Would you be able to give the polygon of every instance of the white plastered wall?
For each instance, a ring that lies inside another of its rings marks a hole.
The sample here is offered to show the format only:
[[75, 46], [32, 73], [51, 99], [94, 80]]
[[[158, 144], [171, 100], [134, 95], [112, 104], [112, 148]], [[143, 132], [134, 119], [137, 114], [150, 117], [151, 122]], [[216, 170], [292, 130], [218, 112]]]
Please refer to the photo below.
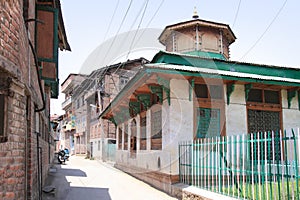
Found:
[[288, 109], [287, 91], [288, 90], [283, 90], [281, 91], [282, 101], [282, 113], [283, 129], [288, 130], [294, 129], [296, 128], [300, 128], [300, 113], [298, 105], [298, 98], [296, 93], [296, 96], [292, 99], [291, 103], [291, 107], [289, 108]]
[[[247, 111], [246, 107], [245, 96], [244, 85], [235, 85], [234, 91], [232, 93], [230, 97], [230, 103], [228, 106], [226, 101], [226, 135], [229, 136], [233, 135], [246, 134], [247, 132]], [[227, 98], [226, 96], [225, 99]]]
[[[133, 166], [149, 170], [158, 171], [170, 174], [179, 174], [178, 165], [178, 146], [180, 141], [191, 141], [193, 138], [193, 102], [189, 100], [189, 82], [185, 80], [172, 79], [170, 82], [171, 95], [170, 93], [171, 104], [169, 104], [165, 94], [162, 106], [162, 150], [150, 150], [150, 139], [147, 143], [147, 150], [137, 150], [136, 158], [130, 158], [130, 152], [125, 150], [117, 150], [116, 159], [117, 163]], [[151, 113], [156, 104], [147, 111], [147, 137], [151, 137]], [[139, 130], [139, 122], [137, 127]], [[158, 166], [160, 161], [160, 167]]]

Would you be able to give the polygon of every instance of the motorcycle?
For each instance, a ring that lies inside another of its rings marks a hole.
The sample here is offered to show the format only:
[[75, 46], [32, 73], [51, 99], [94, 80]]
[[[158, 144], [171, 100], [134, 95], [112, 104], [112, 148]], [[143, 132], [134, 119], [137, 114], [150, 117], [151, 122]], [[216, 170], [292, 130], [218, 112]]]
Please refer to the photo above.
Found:
[[69, 159], [69, 151], [66, 147], [64, 150], [60, 150], [58, 153], [58, 158], [57, 156], [58, 160], [58, 161], [60, 164], [65, 163], [65, 161]]

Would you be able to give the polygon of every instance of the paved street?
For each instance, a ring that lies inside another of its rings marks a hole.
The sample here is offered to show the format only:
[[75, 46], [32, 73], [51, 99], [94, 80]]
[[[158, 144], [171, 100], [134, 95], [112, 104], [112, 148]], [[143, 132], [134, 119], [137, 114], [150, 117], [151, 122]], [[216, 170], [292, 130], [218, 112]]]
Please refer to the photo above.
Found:
[[43, 199], [46, 200], [79, 200], [83, 199], [90, 200], [120, 200], [161, 200], [175, 200], [175, 199], [160, 191], [116, 169], [109, 164], [100, 162], [100, 161], [84, 159], [84, 157], [78, 156], [72, 156], [69, 161], [67, 161], [65, 165], [61, 165], [55, 164], [54, 167], [57, 170], [51, 170], [49, 177], [47, 181], [47, 185], [52, 185], [56, 187], [56, 194], [44, 194]]

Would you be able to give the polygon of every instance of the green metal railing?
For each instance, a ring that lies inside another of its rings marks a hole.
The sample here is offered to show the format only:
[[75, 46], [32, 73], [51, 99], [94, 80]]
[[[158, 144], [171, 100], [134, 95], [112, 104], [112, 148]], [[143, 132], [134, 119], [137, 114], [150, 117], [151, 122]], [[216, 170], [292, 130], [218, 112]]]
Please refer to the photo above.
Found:
[[299, 184], [300, 138], [299, 128], [296, 133], [294, 130], [289, 131], [259, 132], [259, 133], [220, 137], [207, 138], [186, 142], [179, 143], [179, 167], [180, 181], [183, 183], [212, 191], [241, 199], [295, 199], [299, 200]]

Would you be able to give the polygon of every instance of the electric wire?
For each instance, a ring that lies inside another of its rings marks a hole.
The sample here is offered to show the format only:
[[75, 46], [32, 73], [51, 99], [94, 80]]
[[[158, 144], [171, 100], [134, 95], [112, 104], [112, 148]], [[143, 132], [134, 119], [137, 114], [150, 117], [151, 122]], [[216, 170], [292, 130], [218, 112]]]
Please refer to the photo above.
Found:
[[145, 28], [138, 39], [137, 39], [135, 44], [138, 43], [145, 32], [152, 22], [153, 20], [156, 16], [163, 4], [165, 0], [162, 0], [155, 12], [147, 24]]
[[239, 2], [237, 10], [235, 15], [234, 20], [232, 27], [234, 27], [239, 13], [241, 2], [243, 0], [239, 0]]
[[[125, 15], [124, 15], [120, 25], [117, 31], [116, 35], [118, 35], [126, 19], [130, 9], [132, 5], [133, 0], [130, 0], [129, 4], [126, 10]], [[109, 48], [106, 52], [105, 56], [104, 56], [102, 64], [104, 62], [106, 58], [114, 43], [115, 43], [116, 38], [115, 36], [112, 42], [109, 47]], [[92, 82], [92, 81], [89, 83], [85, 82], [85, 85], [81, 87], [87, 88], [86, 87], [87, 83], [88, 84], [90, 85]], [[106, 67], [104, 75], [107, 72], [108, 68], [107, 69]], [[118, 7], [119, 2], [118, 2], [116, 7]], [[117, 10], [116, 8], [114, 12]], [[114, 17], [114, 14], [113, 15]], [[112, 22], [112, 19], [111, 20]], [[82, 83], [83, 85], [83, 82]], [[77, 98], [76, 99], [77, 101]]]
[[[127, 31], [127, 33], [124, 39], [122, 40], [127, 41], [128, 37], [137, 21], [139, 16], [140, 16], [143, 10], [143, 9], [145, 6], [147, 0], [145, 0], [143, 5], [141, 7], [133, 22], [130, 27], [129, 31]], [[124, 42], [120, 42], [120, 46], [116, 49], [121, 49], [121, 48], [124, 44]], [[113, 81], [115, 88], [118, 88], [115, 83], [114, 81]], [[103, 77], [104, 76], [105, 76], [106, 73], [102, 74], [104, 75], [100, 78], [101, 80]], [[125, 60], [126, 63], [127, 58], [128, 60], [128, 55]], [[112, 76], [111, 78], [110, 76], [111, 80], [113, 80]], [[124, 62], [122, 68], [125, 64], [125, 63]], [[119, 66], [117, 69], [118, 69], [121, 67]], [[115, 73], [118, 71], [116, 70], [114, 73]], [[121, 63], [120, 64], [121, 66]]]
[[[144, 8], [140, 21], [137, 28], [135, 32], [135, 34], [130, 45], [128, 53], [127, 53], [125, 61], [127, 60], [131, 52], [133, 45], [134, 42], [138, 32], [140, 28], [144, 18], [146, 11], [148, 6], [149, 0], [147, 0], [145, 5]], [[124, 68], [122, 67], [124, 66], [126, 62], [122, 63], [124, 64], [119, 65], [117, 69], [116, 69], [114, 73], [116, 73], [120, 68]], [[117, 86], [117, 90], [119, 91], [119, 89]]]
[[[115, 35], [117, 36], [119, 33], [126, 19], [130, 9], [132, 5], [133, 0], [130, 0], [130, 2], [126, 10], [125, 15], [124, 15], [120, 25]], [[114, 37], [113, 40], [110, 45], [103, 59], [103, 62], [102, 63], [105, 61], [107, 56], [115, 42], [117, 37]]]
[[[117, 10], [119, 6], [120, 0], [118, 0], [116, 5], [115, 7], [109, 23], [106, 32], [102, 41], [103, 42], [105, 41], [109, 32], [113, 21]], [[101, 51], [104, 49], [102, 49], [96, 53], [96, 55], [93, 60], [93, 63], [95, 63], [96, 59], [97, 59], [99, 54], [103, 52]]]
[[288, 0], [285, 0], [284, 2], [274, 17], [270, 23], [266, 28], [264, 31], [256, 41], [247, 51], [239, 60], [241, 60], [252, 51], [255, 47], [261, 40], [268, 31], [273, 24], [275, 22], [279, 15], [282, 11], [286, 4]]
[[104, 36], [103, 42], [105, 40], [111, 27], [113, 20], [115, 16], [117, 10], [119, 6], [120, 0], [118, 0], [113, 12], [113, 14], [109, 23], [108, 28]]
[[[143, 9], [145, 6], [145, 4], [147, 0], [145, 0], [143, 5], [141, 7], [133, 22], [130, 27], [129, 31], [127, 31], [127, 33], [124, 39], [124, 41], [127, 41], [127, 39], [133, 28], [136, 23], [136, 22], [141, 14], [143, 10]], [[121, 48], [124, 44], [124, 42], [120, 42], [120, 46], [116, 49], [121, 49]]]
[[[132, 5], [133, 0], [130, 0], [130, 2], [125, 13], [125, 15], [124, 15], [120, 25], [115, 36], [108, 49], [106, 52], [105, 56], [104, 56], [102, 64], [103, 64], [103, 63], [106, 59], [107, 56], [116, 40], [117, 36], [119, 33], [124, 23], [126, 18], [127, 18], [128, 13]], [[105, 71], [99, 80], [101, 80], [105, 75], [109, 67], [108, 66], [105, 70]]]
[[[126, 56], [125, 62], [119, 64], [119, 65], [115, 71], [113, 72], [116, 73], [117, 73], [120, 68], [124, 68], [122, 67], [126, 64], [126, 60], [127, 60], [132, 49], [132, 46], [135, 39], [138, 31], [140, 28], [142, 22], [145, 15], [146, 10], [148, 5], [149, 0], [145, 0], [143, 6], [141, 8], [139, 13], [136, 17], [133, 24], [132, 24], [131, 28], [132, 30], [133, 26], [137, 20], [139, 15], [140, 15], [142, 11], [143, 11], [140, 21], [137, 28], [134, 36], [130, 45], [128, 53]], [[103, 78], [106, 74], [106, 73], [109, 68], [106, 69], [106, 70], [99, 79], [99, 80], [103, 79]], [[131, 32], [130, 30], [126, 36], [127, 39], [129, 32]], [[117, 89], [119, 91], [118, 87], [116, 87], [116, 84], [115, 86]], [[123, 42], [120, 43], [123, 44]], [[112, 78], [111, 76], [110, 78]]]
[[128, 59], [129, 55], [131, 52], [133, 45], [134, 42], [138, 32], [141, 26], [143, 19], [145, 15], [145, 11], [146, 12], [149, 1], [150, 0], [147, 0], [146, 3], [145, 7], [144, 8], [143, 13], [137, 28], [134, 36], [130, 45], [129, 52], [127, 53], [126, 60]]

